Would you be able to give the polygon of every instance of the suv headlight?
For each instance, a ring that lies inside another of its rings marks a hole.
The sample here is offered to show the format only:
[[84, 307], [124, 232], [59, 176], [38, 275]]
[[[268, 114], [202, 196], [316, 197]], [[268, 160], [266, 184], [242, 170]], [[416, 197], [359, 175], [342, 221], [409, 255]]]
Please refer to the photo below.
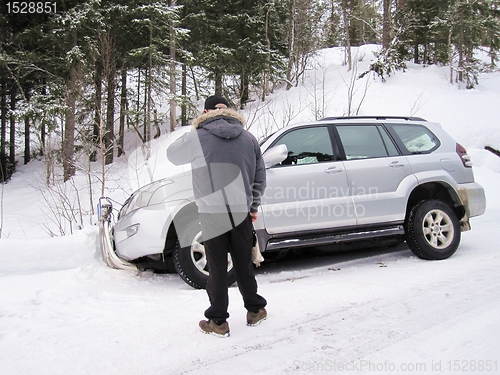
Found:
[[166, 187], [174, 182], [168, 179], [163, 179], [145, 186], [134, 193], [132, 195], [124, 204], [120, 211], [119, 218], [123, 218], [133, 211], [139, 208], [146, 207], [146, 206], [160, 203], [168, 197], [170, 189]]
[[139, 231], [140, 225], [139, 223], [130, 226], [125, 229], [127, 237], [128, 238], [132, 237], [134, 235]]

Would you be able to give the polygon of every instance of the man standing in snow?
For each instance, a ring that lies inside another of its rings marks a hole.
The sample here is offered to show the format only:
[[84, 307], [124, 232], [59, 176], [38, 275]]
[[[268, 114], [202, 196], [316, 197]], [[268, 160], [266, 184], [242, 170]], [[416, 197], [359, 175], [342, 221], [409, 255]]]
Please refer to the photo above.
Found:
[[229, 336], [229, 326], [226, 320], [229, 316], [228, 309], [227, 254], [231, 254], [237, 282], [247, 313], [247, 325], [254, 326], [267, 318], [266, 300], [257, 293], [257, 284], [251, 257], [253, 242], [253, 222], [257, 220], [260, 198], [264, 192], [266, 184], [266, 172], [259, 145], [254, 136], [244, 129], [244, 118], [237, 112], [229, 107], [227, 100], [220, 96], [211, 96], [205, 100], [204, 113], [192, 121], [194, 130], [175, 141], [167, 150], [167, 157], [175, 165], [191, 163], [194, 195], [200, 216], [204, 244], [208, 262], [209, 274], [206, 288], [211, 306], [204, 312], [207, 319], [200, 321], [199, 326], [203, 332], [225, 337]]

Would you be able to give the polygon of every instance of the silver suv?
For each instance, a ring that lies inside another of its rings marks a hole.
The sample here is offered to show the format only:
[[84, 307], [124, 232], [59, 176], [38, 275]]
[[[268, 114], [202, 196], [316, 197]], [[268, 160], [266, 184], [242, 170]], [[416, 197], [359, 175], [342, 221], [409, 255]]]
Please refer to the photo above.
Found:
[[[278, 131], [262, 141], [261, 146], [267, 170], [267, 188], [262, 200], [259, 218], [255, 225], [259, 246], [266, 259], [294, 248], [336, 244], [359, 244], [362, 240], [384, 244], [406, 241], [409, 247], [419, 258], [432, 260], [449, 258], [458, 248], [462, 231], [471, 230], [469, 218], [483, 214], [486, 206], [484, 189], [474, 181], [471, 161], [464, 148], [438, 125], [419, 118], [387, 117], [344, 117], [324, 119], [313, 123], [292, 125]], [[111, 225], [111, 204], [108, 198], [101, 198], [101, 240], [103, 256], [108, 265], [117, 268], [148, 269], [178, 272], [185, 282], [196, 288], [204, 288], [209, 273], [191, 183], [191, 174], [187, 173], [154, 182], [133, 193], [121, 208], [116, 224]], [[228, 257], [228, 279], [231, 284], [235, 279], [230, 257]], [[181, 247], [178, 238], [187, 238], [191, 246]]]

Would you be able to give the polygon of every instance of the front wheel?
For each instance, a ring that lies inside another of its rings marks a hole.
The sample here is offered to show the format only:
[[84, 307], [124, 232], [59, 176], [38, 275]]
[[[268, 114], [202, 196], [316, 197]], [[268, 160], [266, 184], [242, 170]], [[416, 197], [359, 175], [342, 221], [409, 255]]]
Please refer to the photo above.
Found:
[[[190, 286], [197, 289], [204, 289], [208, 280], [209, 272], [207, 258], [202, 239], [201, 225], [198, 220], [194, 219], [187, 222], [179, 234], [179, 238], [185, 239], [191, 246], [181, 247], [178, 240], [173, 255], [175, 269], [182, 279]], [[236, 279], [235, 270], [234, 270], [230, 254], [228, 252], [228, 264], [227, 268], [228, 274], [228, 285], [233, 284]]]
[[415, 255], [422, 259], [433, 260], [440, 260], [448, 258], [455, 253], [460, 242], [461, 234], [458, 218], [450, 206], [443, 202], [438, 200], [426, 200], [419, 203], [412, 209], [409, 215], [406, 227], [406, 232], [407, 242], [409, 247]]

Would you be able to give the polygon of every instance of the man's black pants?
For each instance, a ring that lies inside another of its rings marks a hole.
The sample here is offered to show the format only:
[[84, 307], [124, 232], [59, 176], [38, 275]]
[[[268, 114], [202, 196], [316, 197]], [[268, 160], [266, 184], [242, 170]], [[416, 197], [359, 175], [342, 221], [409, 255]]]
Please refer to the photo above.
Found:
[[[249, 311], [256, 312], [267, 305], [266, 299], [257, 294], [257, 284], [251, 256], [253, 244], [253, 227], [251, 217], [249, 213], [244, 220], [229, 231], [210, 239], [204, 240], [204, 244], [208, 262], [209, 276], [206, 288], [211, 306], [205, 312], [205, 317], [214, 321], [219, 324], [229, 317], [228, 309], [229, 301], [228, 294], [227, 263], [227, 254], [230, 252], [236, 276], [237, 284], [243, 299], [245, 308]], [[213, 228], [219, 226], [222, 220], [218, 220], [218, 216], [225, 214], [207, 214], [201, 213], [200, 217], [203, 231], [207, 231], [209, 227], [214, 234]]]

